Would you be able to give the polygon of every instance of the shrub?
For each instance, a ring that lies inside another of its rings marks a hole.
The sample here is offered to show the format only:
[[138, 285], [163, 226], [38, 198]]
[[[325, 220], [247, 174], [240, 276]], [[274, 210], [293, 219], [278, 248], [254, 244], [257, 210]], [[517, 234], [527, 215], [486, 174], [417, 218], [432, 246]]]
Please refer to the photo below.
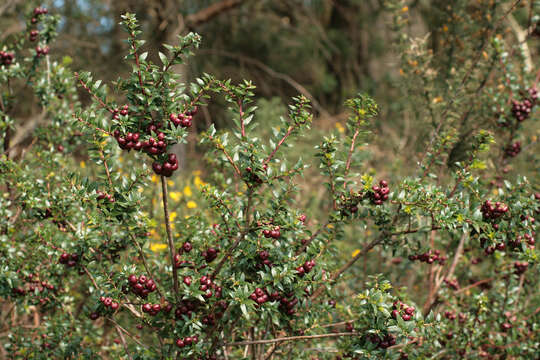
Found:
[[[404, 83], [414, 96], [425, 96], [428, 102], [418, 113], [434, 113], [426, 150], [412, 176], [401, 179], [375, 176], [365, 169], [365, 143], [370, 141], [379, 106], [365, 93], [345, 102], [350, 114], [344, 131], [326, 135], [317, 147], [312, 169], [294, 150], [294, 140], [303, 137], [312, 124], [309, 100], [302, 96], [294, 98], [269, 139], [258, 137], [253, 83], [235, 84], [204, 74], [190, 84], [183, 84], [171, 67], [186, 62], [202, 40], [194, 33], [179, 37], [178, 45], [166, 45], [159, 65], [148, 61], [135, 17], [131, 13], [121, 17], [129, 38], [126, 60], [134, 65], [130, 77], [111, 83], [121, 102], [112, 99], [107, 87], [87, 73], [70, 73], [68, 58], [61, 63], [51, 61], [47, 50], [59, 19], [37, 8], [28, 23], [27, 32], [1, 53], [3, 156], [0, 178], [5, 190], [0, 209], [2, 217], [0, 290], [11, 326], [4, 338], [5, 358], [247, 358], [311, 358], [313, 350], [322, 358], [533, 358], [538, 348], [538, 254], [535, 244], [540, 195], [525, 176], [505, 180], [503, 169], [522, 147], [516, 140], [524, 126], [535, 118], [537, 81], [531, 73], [514, 74], [514, 63], [523, 66], [519, 56], [511, 57], [490, 30], [480, 36], [484, 47], [456, 73], [444, 74], [422, 41], [399, 38]], [[211, 127], [200, 136], [199, 150], [206, 152], [206, 175], [198, 180], [198, 207], [184, 217], [171, 210], [168, 178], [183, 167], [173, 147], [187, 141], [190, 128], [204, 105], [221, 95], [229, 105], [235, 121], [229, 130]], [[22, 151], [9, 141], [17, 104], [13, 84], [30, 84], [49, 123], [38, 128], [34, 141]], [[419, 272], [418, 280], [429, 285], [428, 289], [394, 287], [384, 274], [360, 278], [358, 263], [377, 253], [395, 258], [396, 269]], [[326, 197], [315, 220], [303, 205], [301, 175], [325, 178], [319, 189]], [[362, 245], [347, 262], [338, 256], [341, 243], [351, 240]], [[397, 2], [388, 5], [394, 10], [396, 31], [402, 29], [408, 12]], [[511, 84], [501, 89], [490, 77], [495, 63], [503, 63], [502, 77]], [[473, 118], [497, 118], [476, 128], [469, 135], [461, 125]], [[160, 182], [161, 215], [154, 210], [152, 177]], [[94, 167], [87, 167], [68, 154], [86, 151]], [[79, 104], [75, 84], [93, 99], [90, 107]], [[497, 8], [493, 13], [504, 19], [509, 13]], [[491, 150], [497, 138], [500, 152]], [[477, 39], [471, 36], [470, 50]]]

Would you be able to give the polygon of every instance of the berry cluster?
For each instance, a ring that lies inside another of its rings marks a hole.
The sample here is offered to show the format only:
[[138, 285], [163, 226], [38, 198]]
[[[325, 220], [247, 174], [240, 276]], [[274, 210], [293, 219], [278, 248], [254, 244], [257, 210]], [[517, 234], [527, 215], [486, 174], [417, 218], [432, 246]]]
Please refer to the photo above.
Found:
[[176, 340], [176, 344], [179, 348], [183, 348], [183, 347], [198, 343], [198, 337], [196, 336], [191, 336], [193, 337], [189, 337], [181, 338]]
[[456, 314], [450, 311], [445, 311], [444, 316], [447, 319], [452, 321], [456, 319]]
[[44, 15], [48, 13], [48, 9], [41, 7], [36, 7], [33, 12], [33, 17], [31, 18], [31, 22], [32, 24], [36, 24], [39, 20], [38, 20], [41, 15]]
[[391, 315], [395, 320], [401, 314], [401, 318], [405, 321], [410, 321], [415, 311], [415, 308], [411, 306], [408, 306], [400, 301], [395, 301], [393, 304], [393, 309], [391, 313]]
[[259, 305], [261, 305], [270, 300], [270, 296], [268, 294], [266, 290], [260, 288], [256, 288], [254, 292], [249, 296], [250, 299], [254, 301]]
[[36, 7], [33, 12], [34, 17], [40, 17], [38, 16], [46, 14], [48, 13], [48, 9], [41, 7]]
[[305, 274], [310, 272], [315, 266], [316, 265], [315, 260], [308, 260], [302, 265], [296, 268], [296, 269], [298, 276], [303, 277], [304, 275]]
[[494, 253], [496, 250], [500, 251], [504, 251], [506, 248], [506, 244], [503, 242], [499, 243], [498, 243], [494, 246], [488, 246], [484, 251], [486, 255], [490, 255]]
[[73, 253], [69, 254], [65, 252], [60, 255], [59, 259], [59, 263], [64, 265], [68, 267], [74, 267], [77, 263], [79, 260], [79, 255], [75, 253]]
[[258, 258], [260, 262], [257, 264], [257, 268], [262, 268], [265, 266], [272, 267], [272, 265], [273, 265], [269, 259], [269, 253], [267, 250], [263, 250], [258, 253]]
[[454, 290], [458, 290], [459, 288], [459, 284], [457, 280], [455, 279], [451, 280], [447, 279], [445, 279], [443, 280], [446, 285]]
[[30, 31], [29, 40], [33, 42], [36, 41], [39, 35], [39, 34], [38, 30], [32, 30]]
[[370, 194], [371, 199], [373, 204], [377, 205], [381, 205], [382, 203], [388, 199], [389, 193], [390, 191], [388, 186], [388, 182], [384, 180], [379, 181], [379, 186], [375, 185], [372, 188], [372, 192]]
[[221, 300], [217, 302], [216, 301], [216, 305], [217, 309], [215, 309], [211, 312], [202, 318], [202, 323], [205, 325], [210, 326], [214, 326], [215, 324], [215, 320], [217, 319], [218, 320], [222, 318], [224, 314], [224, 312], [227, 308], [229, 304], [225, 301]]
[[294, 315], [297, 311], [293, 308], [298, 304], [298, 299], [293, 295], [295, 294], [287, 294], [285, 297], [285, 295], [280, 297], [279, 300], [280, 301], [279, 310], [283, 313], [290, 316]]
[[494, 205], [490, 200], [486, 200], [481, 207], [481, 211], [484, 219], [487, 220], [494, 220], [502, 216], [507, 212], [509, 211], [508, 206], [503, 203], [497, 201]]
[[193, 313], [193, 312], [197, 310], [199, 303], [189, 300], [182, 300], [178, 306], [175, 311], [175, 318], [179, 320], [181, 320], [183, 315], [186, 315], [190, 319]]
[[204, 297], [208, 299], [208, 298], [212, 297], [213, 293], [212, 290], [216, 291], [215, 292], [215, 296], [216, 298], [220, 298], [222, 294], [222, 289], [221, 287], [216, 285], [209, 276], [203, 275], [199, 280], [200, 283], [199, 290], [205, 292]]
[[529, 265], [528, 262], [515, 262], [514, 264], [515, 274], [520, 275], [524, 273], [525, 273], [528, 268]]
[[97, 200], [105, 200], [105, 199], [109, 201], [110, 203], [114, 203], [115, 201], [114, 197], [111, 195], [104, 192], [100, 190], [97, 190], [97, 195], [98, 193]]
[[114, 311], [116, 311], [119, 307], [119, 303], [114, 301], [113, 300], [113, 299], [109, 297], [105, 297], [101, 296], [99, 300], [105, 307], [109, 308]]
[[14, 59], [14, 54], [12, 53], [7, 52], [3, 51], [0, 51], [0, 65], [4, 65], [7, 67], [11, 65]]
[[120, 115], [123, 116], [127, 116], [129, 113], [129, 107], [126, 103], [126, 105], [123, 105], [121, 109], [117, 108], [113, 109], [112, 112], [112, 117], [114, 120], [118, 120], [120, 119]]
[[508, 145], [505, 149], [505, 156], [508, 157], [516, 157], [521, 151], [521, 142], [517, 141], [517, 142]]
[[132, 274], [128, 277], [128, 281], [130, 286], [133, 293], [144, 299], [147, 298], [148, 294], [156, 290], [156, 285], [153, 279], [149, 278], [144, 275], [137, 276]]
[[197, 113], [198, 109], [196, 106], [190, 111], [188, 111], [184, 113], [175, 114], [175, 113], [170, 114], [169, 118], [172, 123], [176, 126], [181, 126], [185, 128], [188, 128], [192, 126], [192, 122], [193, 116]]
[[[175, 154], [173, 153], [169, 153], [167, 159], [163, 164], [158, 163], [157, 161], [152, 164], [152, 167], [155, 173], [159, 175], [164, 175], [162, 176], [170, 177], [174, 171], [178, 170], [178, 160]], [[153, 140], [152, 138], [149, 140]]]
[[47, 55], [48, 54], [50, 49], [49, 48], [48, 46], [40, 47], [42, 46], [38, 46], [35, 48], [36, 52], [36, 56], [38, 56], [38, 57], [43, 55]]
[[528, 92], [528, 97], [522, 101], [512, 100], [512, 107], [511, 111], [514, 117], [520, 122], [524, 121], [529, 117], [532, 110], [538, 98], [538, 94], [537, 89], [533, 87], [533, 88], [528, 89], [527, 94]]
[[[24, 296], [28, 294], [32, 295], [36, 293], [42, 293], [55, 292], [56, 290], [55, 286], [51, 284], [44, 280], [39, 280], [39, 276], [36, 274], [29, 274], [26, 280], [26, 283], [21, 287], [13, 287], [12, 290], [13, 295]], [[44, 296], [44, 294], [36, 294], [38, 300], [40, 305], [44, 305], [50, 301], [50, 299], [48, 296]]]
[[419, 261], [424, 262], [428, 264], [431, 264], [437, 261], [442, 265], [446, 262], [447, 258], [446, 256], [442, 256], [439, 254], [441, 254], [439, 250], [429, 250], [429, 251], [422, 254], [410, 255], [408, 257], [410, 261]]
[[[151, 316], [156, 316], [162, 309], [162, 308], [160, 304], [156, 304], [146, 303], [142, 305], [142, 310], [144, 313], [148, 313]], [[172, 307], [170, 304], [169, 306], [172, 308]]]
[[216, 259], [219, 252], [219, 249], [213, 248], [215, 247], [211, 247], [206, 250], [203, 251], [201, 255], [205, 260], [208, 264], [209, 263]]
[[264, 237], [267, 238], [271, 238], [278, 239], [280, 236], [281, 235], [279, 226], [275, 226], [271, 229], [266, 229], [262, 232]]
[[368, 340], [374, 344], [376, 344], [378, 348], [386, 349], [387, 348], [396, 344], [396, 337], [392, 334], [389, 333], [385, 335], [383, 339], [379, 338], [379, 336], [375, 334], [372, 334], [368, 335]]

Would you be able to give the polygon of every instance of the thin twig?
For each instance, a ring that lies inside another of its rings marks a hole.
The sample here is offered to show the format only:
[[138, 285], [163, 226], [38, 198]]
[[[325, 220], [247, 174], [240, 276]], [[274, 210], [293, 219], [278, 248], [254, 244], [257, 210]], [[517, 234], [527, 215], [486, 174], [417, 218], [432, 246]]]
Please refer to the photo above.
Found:
[[344, 332], [340, 333], [332, 333], [324, 334], [308, 335], [287, 337], [272, 339], [255, 340], [235, 342], [231, 343], [225, 344], [225, 346], [241, 346], [257, 344], [270, 344], [282, 342], [287, 341], [301, 340], [305, 340], [321, 338], [326, 338], [348, 336], [362, 336], [362, 334], [357, 332]]
[[120, 338], [122, 344], [126, 353], [126, 354], [130, 360], [132, 360], [132, 357], [128, 350], [128, 348], [123, 334], [118, 325], [115, 325], [115, 328]]
[[286, 133], [280, 141], [279, 141], [274, 149], [270, 155], [263, 161], [263, 165], [268, 163], [273, 157], [277, 151], [280, 147], [290, 135], [294, 129], [294, 127], [293, 126], [289, 126], [287, 131]]
[[173, 286], [176, 303], [179, 303], [179, 290], [177, 272], [174, 259], [174, 245], [170, 223], [168, 207], [168, 200], [167, 181], [165, 176], [161, 176], [163, 204], [168, 243], [170, 258], [172, 269], [173, 282]]
[[343, 188], [346, 189], [347, 182], [346, 178], [349, 172], [351, 165], [352, 155], [354, 151], [356, 139], [359, 133], [359, 129], [356, 129], [354, 134], [353, 135], [350, 148], [349, 151], [345, 169], [344, 176], [345, 180], [344, 183]]
[[94, 99], [98, 101], [102, 108], [106, 109], [108, 111], [112, 114], [114, 113], [114, 110], [106, 105], [101, 98], [100, 98], [89, 88], [85, 82], [80, 79], [78, 72], [73, 73], [77, 79], [82, 86]]

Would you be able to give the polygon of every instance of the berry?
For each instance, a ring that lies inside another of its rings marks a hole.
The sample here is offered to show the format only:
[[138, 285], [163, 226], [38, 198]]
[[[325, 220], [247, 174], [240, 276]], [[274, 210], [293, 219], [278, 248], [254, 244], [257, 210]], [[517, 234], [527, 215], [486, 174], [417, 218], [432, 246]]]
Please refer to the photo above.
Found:
[[[379, 181], [379, 186], [375, 185], [372, 188], [370, 194], [371, 200], [373, 204], [377, 205], [381, 205], [384, 201], [388, 200], [389, 194], [390, 191], [388, 186], [388, 182], [384, 180]], [[358, 210], [356, 209], [355, 213]]]
[[188, 253], [192, 250], [192, 246], [190, 242], [185, 242], [182, 247], [183, 250]]

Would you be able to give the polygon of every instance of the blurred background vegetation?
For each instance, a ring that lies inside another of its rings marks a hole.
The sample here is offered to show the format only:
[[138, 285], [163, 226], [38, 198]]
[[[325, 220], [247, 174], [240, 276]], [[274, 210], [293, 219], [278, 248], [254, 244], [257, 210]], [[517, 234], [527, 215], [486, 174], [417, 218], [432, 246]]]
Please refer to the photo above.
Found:
[[[455, 144], [449, 162], [460, 159], [472, 130], [480, 128], [495, 130], [496, 113], [482, 106], [482, 96], [496, 96], [489, 93], [473, 98], [462, 101], [451, 99], [445, 91], [461, 81], [463, 67], [485, 44], [488, 33], [493, 30], [503, 43], [511, 47], [518, 43], [520, 32], [532, 33], [525, 58], [538, 59], [539, 45], [537, 17], [533, 16], [533, 0], [519, 2], [514, 12], [501, 23], [496, 21], [504, 11], [492, 0], [413, 0], [409, 1], [369, 0], [55, 0], [42, 3], [52, 13], [62, 15], [58, 39], [50, 50], [51, 57], [69, 64], [74, 71], [89, 70], [98, 78], [111, 81], [132, 71], [122, 60], [126, 52], [125, 34], [119, 27], [120, 13], [134, 12], [142, 25], [149, 57], [159, 63], [157, 51], [163, 43], [174, 44], [177, 35], [193, 31], [202, 35], [204, 45], [189, 64], [176, 69], [188, 82], [206, 71], [222, 79], [230, 78], [236, 82], [248, 78], [257, 85], [259, 134], [264, 136], [277, 126], [291, 97], [302, 93], [312, 101], [315, 117], [312, 131], [294, 145], [296, 155], [312, 161], [305, 161], [317, 167], [313, 156], [322, 136], [333, 132], [339, 135], [346, 131], [344, 101], [359, 92], [366, 92], [379, 103], [381, 111], [372, 129], [375, 134], [371, 146], [359, 155], [365, 158], [363, 171], [391, 181], [418, 174], [417, 163], [435, 124], [443, 120], [441, 114], [460, 113], [457, 107], [470, 104], [472, 113], [459, 114], [460, 123], [454, 126], [461, 140]], [[203, 131], [212, 123], [220, 129], [232, 125], [224, 101], [217, 99], [197, 116], [192, 140], [182, 150], [181, 170], [171, 181], [175, 216], [186, 216], [202, 208], [196, 189], [206, 179], [202, 151], [195, 140], [197, 132]], [[36, 6], [25, 0], [3, 0], [0, 5], [0, 42], [6, 41], [25, 28], [25, 16]], [[539, 122], [529, 122], [523, 135], [524, 150], [507, 171], [537, 177], [539, 165], [530, 161], [538, 150]], [[371, 260], [379, 273], [398, 266], [404, 271], [391, 271], [391, 280], [410, 286], [415, 282], [409, 262], [400, 262], [399, 254], [387, 254], [383, 251]], [[320, 178], [309, 176], [303, 180], [304, 191], [300, 192], [301, 203], [314, 214], [329, 204], [321, 204], [323, 194], [318, 193]], [[27, 106], [18, 107], [19, 129], [40, 114], [31, 94], [21, 90], [18, 94]], [[357, 249], [358, 240], [351, 233], [350, 243], [340, 245], [346, 257]], [[77, 160], [90, 173], [85, 162], [85, 149], [76, 152]], [[489, 50], [482, 53], [485, 63], [497, 69], [500, 65], [489, 61]], [[154, 250], [160, 251], [160, 229], [156, 229]], [[501, 77], [495, 76], [486, 80], [495, 89]], [[481, 82], [480, 74], [489, 73], [482, 67], [472, 77]], [[82, 103], [90, 103], [87, 93], [79, 92]], [[366, 265], [355, 273], [362, 276], [370, 273]], [[405, 43], [412, 51], [405, 57], [401, 56]], [[32, 132], [27, 130], [25, 141], [31, 142]], [[403, 20], [396, 28], [396, 15]], [[408, 74], [417, 75], [405, 82]], [[153, 213], [162, 216], [157, 206]], [[416, 41], [418, 46], [409, 46]]]

